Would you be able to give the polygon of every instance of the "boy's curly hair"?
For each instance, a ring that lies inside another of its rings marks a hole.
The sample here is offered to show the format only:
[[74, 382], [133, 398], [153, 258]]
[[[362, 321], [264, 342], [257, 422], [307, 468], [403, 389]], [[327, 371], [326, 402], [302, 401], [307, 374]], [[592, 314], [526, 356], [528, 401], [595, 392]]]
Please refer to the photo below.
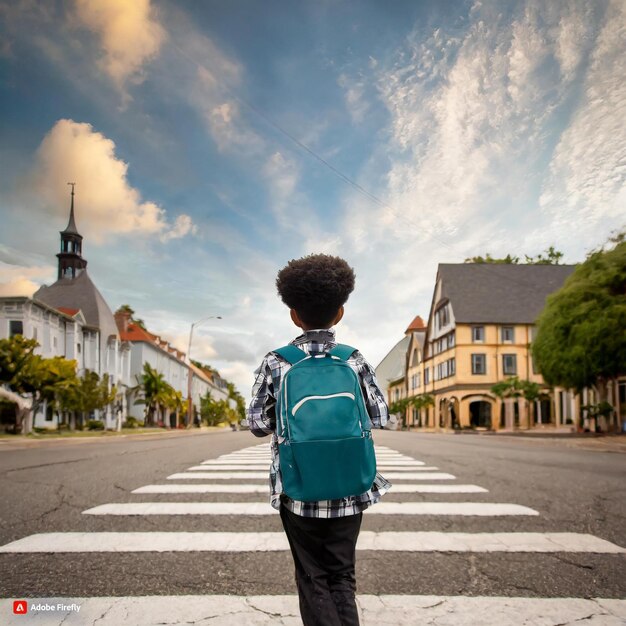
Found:
[[302, 258], [292, 260], [278, 273], [276, 284], [279, 296], [288, 307], [295, 310], [302, 321], [314, 328], [325, 328], [332, 322], [340, 307], [344, 305], [355, 286], [355, 275], [353, 270], [343, 258], [323, 254], [312, 254]]

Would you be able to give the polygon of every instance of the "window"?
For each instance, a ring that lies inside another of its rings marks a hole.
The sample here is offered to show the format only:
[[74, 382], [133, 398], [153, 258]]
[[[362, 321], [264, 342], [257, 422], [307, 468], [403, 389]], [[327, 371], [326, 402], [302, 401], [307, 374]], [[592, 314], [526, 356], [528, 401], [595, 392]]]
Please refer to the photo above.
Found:
[[472, 375], [486, 375], [486, 354], [472, 354], [471, 357]]
[[56, 349], [58, 344], [57, 337], [53, 337], [53, 348]]
[[9, 323], [9, 336], [12, 337], [16, 335], [23, 335], [23, 322], [20, 320], [10, 320]]
[[448, 325], [450, 321], [448, 307], [447, 303], [439, 309], [436, 313], [437, 328], [441, 329]]
[[516, 355], [514, 354], [502, 354], [503, 366], [503, 371], [504, 375], [517, 375], [517, 370]]
[[77, 344], [77, 354], [80, 354], [81, 352], [81, 345], [79, 344]]
[[424, 383], [425, 385], [429, 384], [430, 380], [430, 372], [429, 368], [425, 368], [424, 373]]
[[484, 326], [475, 326], [473, 327], [472, 328], [472, 342], [477, 343], [485, 342], [484, 341]]
[[38, 339], [38, 331], [37, 327], [33, 327], [33, 339], [36, 340]]
[[514, 328], [509, 326], [503, 326], [501, 329], [501, 339], [502, 343], [514, 343]]
[[439, 380], [447, 378], [455, 374], [455, 360], [456, 359], [452, 358], [436, 365], [433, 370], [434, 380], [438, 381]]

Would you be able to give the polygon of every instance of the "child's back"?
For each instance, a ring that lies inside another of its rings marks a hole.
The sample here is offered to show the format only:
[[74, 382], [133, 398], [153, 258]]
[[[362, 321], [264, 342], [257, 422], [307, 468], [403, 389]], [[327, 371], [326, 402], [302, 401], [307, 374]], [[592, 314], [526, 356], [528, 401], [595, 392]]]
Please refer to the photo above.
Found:
[[[257, 436], [272, 435], [272, 463], [270, 471], [271, 505], [279, 510], [294, 559], [302, 620], [307, 625], [359, 624], [355, 601], [355, 547], [360, 527], [362, 511], [378, 501], [391, 485], [378, 473], [371, 486], [362, 493], [349, 494], [337, 499], [304, 501], [291, 498], [284, 494], [277, 433], [276, 408], [278, 394], [291, 362], [275, 353], [269, 352], [257, 371], [248, 418], [250, 429]], [[326, 255], [312, 255], [289, 263], [278, 275], [277, 286], [281, 298], [290, 308], [291, 319], [305, 332], [290, 343], [311, 356], [324, 355], [336, 347], [335, 334], [331, 328], [343, 318], [343, 306], [354, 287], [354, 273], [344, 260]], [[366, 409], [373, 428], [382, 428], [388, 420], [388, 410], [383, 395], [378, 387], [373, 369], [356, 349], [346, 357], [346, 362], [357, 375]]]

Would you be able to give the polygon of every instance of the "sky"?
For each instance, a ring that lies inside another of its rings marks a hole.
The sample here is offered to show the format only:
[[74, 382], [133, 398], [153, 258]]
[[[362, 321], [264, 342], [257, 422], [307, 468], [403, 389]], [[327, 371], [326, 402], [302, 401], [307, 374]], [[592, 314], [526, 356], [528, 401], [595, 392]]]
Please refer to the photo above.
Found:
[[479, 254], [533, 256], [554, 245], [569, 263], [578, 262], [626, 223], [626, 4], [624, 0], [339, 2], [334, 0], [197, 2], [145, 0], [0, 0], [0, 295], [26, 295], [55, 280], [60, 231], [68, 224], [70, 182], [76, 182], [76, 218], [90, 275], [113, 309], [128, 303], [152, 330], [186, 351], [191, 322], [214, 316], [196, 328], [191, 355], [216, 367], [248, 398], [254, 371], [265, 354], [299, 334], [275, 292], [275, 274], [291, 259], [318, 252], [341, 255], [354, 267], [358, 279], [336, 333], [340, 341], [357, 346], [375, 366], [401, 337], [415, 315], [428, 316], [438, 263], [454, 263]]

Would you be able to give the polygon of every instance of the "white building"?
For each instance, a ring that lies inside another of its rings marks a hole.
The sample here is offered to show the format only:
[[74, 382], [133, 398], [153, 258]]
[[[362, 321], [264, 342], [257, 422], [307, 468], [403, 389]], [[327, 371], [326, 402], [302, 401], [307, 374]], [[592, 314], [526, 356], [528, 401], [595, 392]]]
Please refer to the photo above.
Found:
[[[61, 246], [58, 255], [58, 280], [50, 286], [43, 286], [31, 297], [0, 297], [0, 339], [18, 334], [37, 340], [40, 345], [36, 352], [46, 358], [57, 356], [76, 361], [79, 376], [89, 369], [101, 376], [108, 373], [111, 385], [116, 385], [117, 395], [112, 405], [90, 417], [102, 420], [108, 429], [117, 427], [130, 415], [141, 416], [143, 411], [134, 405], [135, 396], [130, 390], [137, 385], [137, 376], [143, 372], [143, 364], [147, 362], [155, 369], [163, 374], [165, 381], [187, 398], [188, 376], [192, 371], [192, 397], [194, 406], [199, 407], [201, 398], [209, 391], [216, 400], [227, 399], [228, 395], [223, 380], [215, 380], [200, 369], [187, 365], [184, 353], [172, 347], [168, 342], [136, 325], [124, 313], [114, 316], [107, 303], [87, 273], [87, 262], [82, 256], [82, 237], [77, 231], [74, 214], [74, 189], [72, 189], [70, 215], [67, 227], [61, 234]], [[58, 418], [44, 406], [34, 418], [34, 427], [56, 427]]]
[[[130, 373], [131, 387], [137, 384], [138, 380], [143, 373], [144, 363], [148, 364], [163, 375], [165, 381], [187, 398], [189, 379], [189, 373], [192, 373], [192, 391], [191, 395], [194, 406], [199, 409], [201, 399], [208, 391], [215, 400], [228, 400], [228, 394], [222, 379], [212, 380], [205, 372], [191, 364], [187, 365], [185, 353], [173, 347], [169, 342], [154, 334], [132, 321], [130, 311], [119, 310], [115, 315], [118, 330], [123, 343], [130, 345]], [[136, 395], [128, 392], [127, 403], [128, 414], [140, 418], [142, 409], [135, 405]], [[173, 420], [170, 425], [174, 425]]]

